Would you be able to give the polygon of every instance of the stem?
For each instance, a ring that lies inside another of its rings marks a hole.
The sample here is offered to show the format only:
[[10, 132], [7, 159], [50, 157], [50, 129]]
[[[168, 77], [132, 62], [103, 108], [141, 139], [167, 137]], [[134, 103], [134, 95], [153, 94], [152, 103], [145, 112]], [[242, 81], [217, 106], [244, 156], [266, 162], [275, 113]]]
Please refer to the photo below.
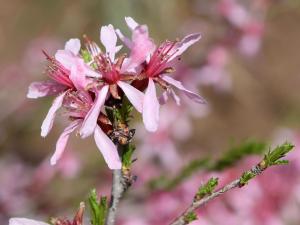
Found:
[[198, 201], [192, 203], [179, 217], [175, 219], [175, 221], [170, 224], [173, 225], [183, 225], [188, 224], [185, 219], [188, 214], [193, 212], [198, 208], [217, 197], [234, 188], [239, 187], [240, 181], [240, 179], [236, 179], [219, 190], [204, 198]]
[[[189, 223], [186, 219], [187, 216], [191, 213], [196, 212], [194, 211], [204, 205], [210, 201], [223, 194], [230, 190], [238, 187], [240, 188], [244, 186], [245, 184], [241, 182], [241, 177], [226, 185], [217, 191], [213, 192], [209, 195], [205, 197], [198, 200], [193, 201], [191, 205], [178, 217], [169, 225], [185, 225]], [[251, 179], [260, 174], [266, 169], [266, 167], [262, 167], [262, 163], [260, 163], [254, 167], [250, 170], [248, 172], [253, 174], [253, 176]]]
[[106, 225], [114, 225], [116, 221], [116, 218], [117, 210], [120, 200], [122, 197], [126, 189], [126, 185], [122, 174], [122, 170], [121, 169], [119, 170], [114, 170], [113, 173], [113, 181], [111, 195], [110, 206], [108, 212], [106, 221]]
[[191, 223], [191, 215], [195, 215], [195, 210], [202, 206], [208, 202], [221, 195], [234, 188], [238, 187], [240, 188], [244, 186], [252, 179], [259, 175], [268, 168], [275, 165], [283, 165], [288, 163], [287, 159], [286, 161], [281, 159], [295, 147], [291, 144], [287, 142], [274, 148], [272, 151], [270, 150], [265, 154], [263, 159], [255, 166], [251, 169], [245, 172], [237, 179], [226, 185], [222, 188], [205, 196], [195, 196], [194, 200], [190, 206], [178, 217], [169, 225], [185, 225]]

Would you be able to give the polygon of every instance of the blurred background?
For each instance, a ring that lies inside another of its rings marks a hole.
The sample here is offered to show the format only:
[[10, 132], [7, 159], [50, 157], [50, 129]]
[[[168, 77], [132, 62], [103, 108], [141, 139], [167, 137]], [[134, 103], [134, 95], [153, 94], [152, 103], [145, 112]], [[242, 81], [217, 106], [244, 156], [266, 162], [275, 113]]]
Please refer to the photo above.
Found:
[[[171, 102], [162, 109], [160, 130], [155, 134], [149, 134], [143, 129], [139, 115], [131, 126], [136, 128], [137, 160], [133, 167], [133, 173], [137, 175], [138, 179], [126, 196], [120, 210], [119, 224], [168, 224], [191, 200], [197, 188], [212, 174], [220, 177], [221, 183], [233, 179], [257, 161], [256, 154], [262, 154], [266, 147], [289, 140], [296, 144], [300, 142], [300, 96], [299, 92], [300, 76], [300, 2], [296, 0], [115, 0], [64, 1], [59, 0], [12, 0], [8, 1], [0, 0], [0, 184], [0, 224], [6, 224], [9, 217], [16, 216], [46, 219], [50, 216], [64, 217], [73, 214], [81, 201], [85, 200], [91, 188], [96, 187], [100, 195], [110, 194], [111, 175], [92, 139], [82, 140], [73, 135], [63, 159], [56, 167], [49, 166], [49, 158], [53, 152], [56, 140], [65, 125], [62, 117], [57, 117], [53, 130], [47, 138], [40, 137], [40, 126], [51, 104], [52, 98], [34, 100], [25, 98], [30, 82], [48, 79], [44, 72], [46, 61], [40, 50], [45, 50], [52, 55], [70, 38], [81, 38], [84, 33], [99, 43], [99, 26], [112, 24], [130, 36], [123, 17], [130, 16], [140, 23], [148, 25], [150, 34], [157, 44], [167, 39], [181, 38], [190, 33], [202, 32], [202, 39], [184, 54], [176, 67], [175, 77], [192, 89], [197, 90], [207, 99], [208, 105], [197, 105], [184, 99], [180, 108]], [[290, 157], [290, 166], [272, 169], [242, 190], [235, 191], [199, 211], [200, 220], [199, 224], [258, 225], [300, 224], [300, 157], [298, 149]], [[207, 168], [201, 160], [205, 159], [216, 160], [230, 157], [238, 155], [233, 162], [228, 162], [222, 167]], [[166, 176], [176, 178], [182, 176], [169, 186]], [[180, 174], [186, 168], [190, 173]], [[190, 166], [193, 161], [197, 166]]]

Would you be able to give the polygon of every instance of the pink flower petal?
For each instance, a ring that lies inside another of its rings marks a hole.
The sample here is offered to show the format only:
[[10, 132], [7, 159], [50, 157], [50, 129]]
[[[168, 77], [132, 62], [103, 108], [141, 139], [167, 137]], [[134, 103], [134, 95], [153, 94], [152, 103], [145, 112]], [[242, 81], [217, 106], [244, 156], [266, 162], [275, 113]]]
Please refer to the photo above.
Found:
[[91, 68], [87, 65], [85, 63], [85, 75], [89, 77], [99, 78], [103, 76], [99, 73], [98, 73]]
[[61, 63], [66, 69], [71, 70], [71, 68], [74, 63], [74, 56], [71, 52], [64, 50], [58, 50], [55, 55], [55, 59]]
[[102, 154], [104, 158], [105, 161], [110, 169], [121, 169], [122, 165], [118, 152], [117, 148], [107, 135], [103, 132], [99, 126], [96, 126], [94, 134], [95, 141], [98, 148]]
[[161, 78], [168, 83], [174, 86], [184, 93], [185, 95], [197, 103], [201, 104], [205, 104], [206, 102], [201, 96], [193, 92], [188, 90], [183, 86], [181, 82], [174, 79], [168, 76], [162, 76]]
[[139, 25], [133, 18], [129, 17], [125, 17], [125, 21], [126, 21], [128, 27], [132, 30], [133, 30]]
[[60, 84], [54, 81], [49, 80], [49, 81], [34, 82], [30, 84], [27, 95], [27, 98], [37, 99], [36, 98], [48, 96], [57, 94], [61, 92], [66, 89], [66, 86]]
[[198, 33], [194, 33], [196, 34], [191, 34], [187, 36], [180, 41], [175, 49], [176, 53], [170, 57], [171, 58], [167, 61], [170, 61], [179, 56], [185, 51], [192, 45], [201, 39], [201, 35]]
[[168, 90], [166, 90], [166, 92], [165, 90], [159, 98], [159, 102], [161, 106], [162, 105], [166, 104], [169, 98]]
[[133, 31], [132, 36], [132, 44], [131, 53], [129, 59], [129, 65], [126, 66], [129, 68], [133, 68], [139, 65], [143, 62], [146, 61], [147, 57], [153, 53], [156, 47], [156, 46], [148, 34], [148, 30], [147, 26], [144, 25], [136, 27]]
[[166, 104], [167, 100], [168, 102], [169, 97], [171, 97], [179, 107], [180, 103], [180, 99], [176, 94], [173, 89], [169, 89], [171, 88], [168, 89], [162, 93], [162, 94], [159, 98], [159, 103], [162, 105]]
[[71, 52], [75, 55], [78, 55], [79, 52], [81, 47], [81, 44], [79, 39], [70, 39], [70, 40], [66, 42], [65, 46], [65, 50], [67, 50]]
[[112, 62], [114, 62], [115, 54], [116, 53], [118, 49], [116, 47], [117, 40], [117, 36], [115, 32], [114, 28], [111, 24], [107, 26], [102, 26], [101, 29], [100, 34], [100, 38], [102, 43], [106, 49], [106, 54], [107, 52]]
[[64, 97], [66, 93], [66, 91], [55, 98], [52, 105], [49, 110], [47, 115], [42, 124], [41, 129], [41, 135], [42, 137], [46, 137], [50, 131], [53, 125], [54, 120], [56, 113], [56, 112], [61, 106], [63, 102]]
[[178, 106], [180, 105], [180, 100], [179, 96], [177, 96], [173, 89], [169, 89], [169, 94], [173, 99]]
[[106, 99], [107, 94], [110, 86], [106, 85], [102, 87], [100, 91], [97, 92], [97, 96], [95, 101], [89, 112], [87, 114], [85, 118], [82, 126], [80, 130], [80, 134], [82, 138], [85, 138], [91, 135], [94, 131], [97, 125], [97, 120], [102, 107]]
[[115, 31], [119, 38], [127, 47], [131, 49], [132, 45], [132, 43], [130, 39], [123, 35], [123, 33], [118, 29], [115, 30]]
[[157, 130], [159, 121], [159, 103], [157, 98], [156, 93], [155, 85], [152, 79], [149, 79], [148, 87], [147, 88], [145, 93], [143, 109], [143, 121], [147, 130], [151, 132], [155, 132]]
[[87, 84], [87, 79], [85, 75], [85, 66], [83, 61], [79, 60], [77, 62], [77, 60], [73, 62], [77, 64], [73, 64], [71, 68], [71, 72], [69, 77], [70, 79], [73, 83], [76, 88], [77, 89], [81, 90], [85, 88]]
[[11, 218], [9, 221], [9, 225], [49, 225], [48, 223], [44, 223], [44, 222], [33, 220], [25, 218]]
[[50, 164], [54, 166], [61, 157], [64, 151], [70, 135], [79, 125], [82, 121], [83, 120], [75, 120], [77, 121], [73, 121], [69, 126], [65, 128], [63, 132], [60, 136], [58, 140], [57, 139], [56, 147], [55, 151], [50, 160]]
[[144, 98], [144, 94], [140, 91], [129, 84], [126, 83], [121, 81], [118, 81], [118, 85], [124, 92], [128, 99], [136, 109], [138, 112], [142, 113], [143, 103]]

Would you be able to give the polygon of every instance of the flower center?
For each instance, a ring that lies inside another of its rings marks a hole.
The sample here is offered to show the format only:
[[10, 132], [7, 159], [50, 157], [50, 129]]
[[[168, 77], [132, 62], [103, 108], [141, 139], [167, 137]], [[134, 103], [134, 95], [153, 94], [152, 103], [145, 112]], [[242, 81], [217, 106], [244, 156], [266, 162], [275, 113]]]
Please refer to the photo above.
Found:
[[102, 75], [104, 80], [108, 83], [110, 84], [114, 84], [118, 81], [120, 80], [120, 76], [119, 69], [117, 65], [113, 64], [108, 56], [103, 54], [99, 54], [96, 58], [95, 56], [95, 61], [97, 65], [97, 68]]
[[49, 77], [59, 83], [68, 87], [73, 88], [74, 88], [73, 82], [69, 79], [70, 71], [68, 70], [62, 65], [54, 58], [49, 56], [44, 50], [43, 53], [46, 57], [47, 59], [50, 63], [47, 67], [46, 71]]
[[93, 101], [91, 97], [88, 92], [82, 91], [69, 91], [66, 96], [64, 100], [63, 106], [66, 110], [66, 114], [70, 117], [74, 119], [81, 119], [85, 118], [86, 115], [90, 109], [93, 103]]
[[149, 63], [147, 64], [145, 74], [149, 77], [154, 77], [160, 75], [163, 70], [167, 67], [167, 64], [170, 60], [173, 55], [177, 52], [177, 48], [176, 47], [177, 41], [165, 41], [156, 49], [150, 59]]

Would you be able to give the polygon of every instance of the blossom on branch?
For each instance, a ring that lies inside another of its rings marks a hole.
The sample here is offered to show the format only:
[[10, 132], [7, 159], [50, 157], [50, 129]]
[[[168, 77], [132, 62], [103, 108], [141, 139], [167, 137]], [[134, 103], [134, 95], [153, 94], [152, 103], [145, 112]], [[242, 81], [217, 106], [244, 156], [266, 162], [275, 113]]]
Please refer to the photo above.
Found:
[[[104, 52], [95, 42], [84, 36], [84, 48], [81, 44], [79, 39], [71, 39], [67, 41], [63, 50], [58, 50], [53, 58], [44, 52], [49, 64], [46, 72], [52, 80], [32, 83], [27, 94], [27, 98], [37, 98], [52, 95], [56, 96], [41, 127], [41, 136], [46, 137], [52, 128], [57, 112], [60, 108], [64, 109], [64, 114], [71, 122], [64, 130], [58, 139], [55, 151], [50, 161], [54, 166], [61, 157], [71, 133], [78, 129], [81, 139], [94, 135], [95, 142], [110, 169], [120, 169], [122, 165], [119, 155], [117, 145], [125, 143], [117, 143], [114, 133], [120, 133], [120, 128], [127, 130], [127, 121], [121, 126], [108, 114], [107, 110], [118, 110], [124, 102], [125, 97], [129, 100], [129, 104], [133, 106], [137, 111], [143, 115], [143, 121], [147, 130], [153, 132], [157, 130], [159, 121], [159, 101], [156, 94], [156, 84], [164, 89], [161, 104], [171, 97], [179, 104], [180, 100], [171, 87], [175, 87], [197, 103], [205, 103], [204, 99], [196, 93], [188, 90], [178, 81], [165, 75], [175, 70], [168, 64], [178, 57], [193, 44], [199, 41], [201, 37], [199, 33], [188, 35], [180, 41], [166, 41], [157, 47], [148, 35], [148, 29], [146, 25], [140, 25], [131, 18], [126, 16], [125, 21], [132, 32], [132, 40], [123, 35], [120, 30], [116, 29], [112, 25], [102, 26], [100, 30], [100, 40], [105, 50]], [[125, 54], [117, 55], [123, 45], [117, 45], [118, 36], [130, 50], [129, 57]]]

